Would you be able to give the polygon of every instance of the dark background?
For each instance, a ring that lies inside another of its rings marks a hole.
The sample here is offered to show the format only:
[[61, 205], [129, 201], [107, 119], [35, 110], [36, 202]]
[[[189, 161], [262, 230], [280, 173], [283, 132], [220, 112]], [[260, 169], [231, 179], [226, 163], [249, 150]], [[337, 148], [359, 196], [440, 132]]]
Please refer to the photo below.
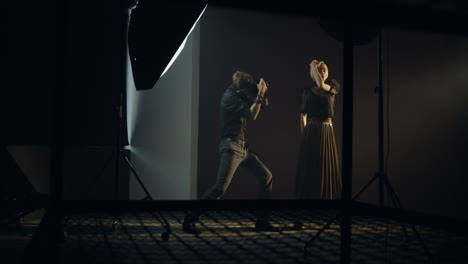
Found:
[[[251, 149], [258, 154], [273, 174], [273, 199], [294, 199], [293, 190], [300, 137], [299, 122], [300, 112], [297, 102], [298, 90], [311, 84], [309, 65], [312, 59], [324, 60], [329, 65], [329, 75], [342, 83], [342, 44], [328, 34], [311, 18], [280, 15], [269, 12], [252, 11], [247, 9], [208, 8], [201, 20], [200, 67], [199, 149], [198, 162], [198, 198], [215, 182], [219, 158], [218, 147], [220, 134], [219, 113], [219, 101], [226, 88], [230, 85], [232, 74], [237, 70], [247, 72], [258, 78], [262, 77], [270, 84], [269, 93], [270, 107], [261, 111], [256, 121], [247, 122], [247, 139]], [[258, 183], [253, 174], [241, 167], [235, 175], [225, 195], [224, 199], [258, 199]], [[341, 135], [342, 99], [341, 94], [336, 97], [336, 113], [334, 124], [339, 151], [341, 155]]]
[[[123, 20], [122, 5], [117, 1], [101, 1], [97, 3], [86, 1], [51, 1], [41, 2], [35, 1], [9, 2], [6, 11], [8, 16], [7, 39], [7, 84], [2, 90], [6, 92], [2, 106], [2, 121], [2, 143], [7, 146], [16, 162], [20, 163], [23, 174], [30, 182], [49, 181], [50, 147], [53, 141], [53, 130], [63, 135], [62, 146], [64, 150], [64, 197], [75, 197], [79, 194], [88, 193], [103, 198], [114, 198], [113, 161], [107, 162], [111, 156], [117, 137], [118, 126], [116, 109], [122, 84], [123, 60]], [[45, 188], [40, 184], [33, 184], [37, 191], [48, 193], [49, 188]], [[57, 112], [53, 105], [54, 99], [63, 104]]]
[[[7, 85], [4, 89], [2, 139], [4, 145], [49, 145], [51, 141], [51, 129], [57, 129], [52, 122], [52, 107], [53, 89], [64, 89], [65, 147], [90, 145], [111, 146], [115, 141], [115, 108], [121, 83], [122, 7], [118, 1], [102, 1], [68, 1], [66, 5], [50, 2], [23, 1], [7, 3]], [[460, 24], [455, 24], [451, 12], [467, 14], [458, 1], [448, 1], [445, 5], [436, 1], [415, 1], [408, 12], [386, 14], [390, 21], [401, 21], [385, 31], [391, 45], [386, 51], [390, 54], [389, 71], [391, 128], [389, 174], [397, 192], [408, 209], [441, 215], [466, 218], [467, 157], [466, 124], [467, 110], [465, 106], [467, 75], [466, 37], [442, 32], [460, 32]], [[281, 163], [293, 164], [298, 134], [297, 118], [293, 118], [295, 110], [288, 112], [273, 107], [280, 104], [280, 98], [292, 103], [292, 93], [280, 93], [283, 89], [295, 91], [308, 82], [307, 65], [311, 58], [318, 55], [329, 63], [331, 73], [339, 80], [339, 59], [315, 53], [293, 55], [289, 58], [272, 56], [279, 43], [295, 52], [296, 45], [303, 45], [301, 41], [294, 42], [276, 33], [286, 29], [278, 23], [276, 28], [268, 26], [273, 43], [264, 43], [263, 35], [250, 35], [252, 24], [247, 23], [257, 18], [253, 16], [236, 16], [236, 24], [248, 29], [240, 33], [256, 39], [255, 47], [262, 47], [261, 51], [250, 49], [236, 57], [228, 53], [208, 60], [219, 74], [212, 74], [201, 64], [201, 82], [210, 84], [217, 91], [199, 91], [210, 95], [201, 96], [200, 106], [207, 102], [205, 111], [217, 105], [219, 96], [229, 83], [229, 78], [234, 70], [241, 69], [264, 77], [272, 83], [271, 108], [264, 111], [256, 122], [249, 124], [249, 137], [272, 170], [275, 177], [275, 188], [284, 186], [285, 193], [291, 191], [290, 170], [293, 166], [282, 168]], [[355, 71], [363, 71], [355, 76], [353, 191], [358, 190], [377, 169], [377, 98], [372, 92], [376, 82], [375, 41], [355, 48]], [[199, 168], [209, 170], [209, 177], [214, 177], [216, 141], [200, 137], [200, 149], [208, 148], [207, 158], [200, 159]], [[253, 189], [244, 191], [242, 180], [254, 185], [247, 177], [236, 177], [226, 198], [251, 197], [255, 195]], [[224, 24], [213, 25], [213, 30], [219, 33], [218, 44], [245, 45], [238, 39], [228, 43], [229, 31], [235, 29], [232, 23], [230, 30], [219, 28]], [[217, 114], [208, 117], [201, 112], [201, 125], [213, 125], [212, 135], [217, 134]], [[283, 145], [289, 155], [282, 155], [281, 151], [275, 155], [270, 143], [279, 139], [288, 139]], [[369, 202], [376, 202], [374, 187], [361, 200]], [[309, 25], [305, 18], [296, 30], [306, 30]], [[277, 133], [262, 135], [265, 124]], [[223, 56], [230, 56], [233, 64], [225, 69], [219, 64], [230, 63]], [[292, 64], [276, 68], [272, 66], [290, 59]], [[282, 118], [286, 124], [280, 127], [271, 116]], [[425, 20], [418, 16], [434, 13], [434, 20]], [[247, 63], [253, 56], [261, 56], [264, 60]], [[288, 69], [288, 78], [280, 78], [283, 67]], [[340, 132], [338, 120], [341, 114], [337, 113], [335, 130]], [[370, 12], [370, 19], [379, 17], [379, 12]], [[406, 10], [404, 4], [396, 1], [400, 10]], [[433, 7], [431, 12], [425, 13], [423, 6]], [[208, 56], [202, 44], [201, 57]], [[207, 182], [199, 186], [200, 190], [208, 186]], [[277, 198], [286, 197], [278, 191]], [[284, 16], [277, 21], [289, 21]], [[290, 86], [290, 79], [298, 81]], [[257, 21], [260, 26], [265, 21]], [[432, 24], [426, 21], [438, 21]]]
[[[468, 110], [465, 105], [468, 94], [466, 87], [468, 83], [468, 37], [457, 34], [449, 34], [427, 29], [386, 26], [382, 28], [382, 65], [384, 92], [384, 113], [379, 117], [378, 96], [375, 89], [378, 84], [378, 61], [377, 26], [370, 24], [359, 24], [355, 26], [354, 53], [353, 162], [353, 194], [357, 193], [378, 171], [378, 154], [379, 118], [384, 118], [384, 143], [385, 172], [404, 206], [416, 211], [461, 217], [467, 217], [466, 211], [459, 209], [467, 206], [468, 198], [464, 191], [468, 183], [465, 175], [468, 156], [463, 150], [468, 147], [465, 137], [468, 127], [463, 121], [468, 117]], [[308, 64], [313, 57], [328, 62], [331, 77], [342, 83], [342, 45], [335, 24], [330, 20], [245, 9], [212, 8], [207, 10], [201, 21], [199, 147], [198, 170], [198, 197], [215, 182], [219, 156], [218, 150], [219, 134], [219, 101], [225, 89], [229, 86], [232, 73], [236, 70], [246, 71], [270, 81], [271, 107], [261, 111], [258, 120], [248, 122], [247, 136], [252, 149], [258, 152], [274, 175], [273, 199], [294, 199], [293, 190], [299, 140], [299, 111], [295, 96], [299, 89], [310, 84]], [[258, 185], [255, 177], [242, 167], [235, 175], [223, 199], [256, 199], [258, 195]], [[342, 157], [342, 93], [336, 97], [336, 113], [334, 125], [339, 153]], [[375, 181], [357, 200], [378, 205], [378, 185]]]
[[[52, 88], [56, 86], [64, 87], [65, 95], [65, 140], [67, 145], [114, 145], [113, 137], [115, 128], [115, 106], [118, 102], [118, 93], [121, 83], [119, 78], [122, 67], [121, 50], [123, 43], [121, 6], [118, 1], [101, 1], [97, 3], [86, 1], [66, 1], [66, 5], [52, 1], [40, 2], [34, 1], [10, 2], [7, 9], [8, 19], [8, 49], [6, 53], [8, 60], [8, 69], [9, 87], [3, 89], [6, 93], [4, 104], [7, 113], [3, 113], [8, 125], [2, 130], [6, 134], [4, 138], [9, 144], [46, 144], [50, 142]], [[64, 78], [56, 74], [63, 70], [65, 74]], [[60, 20], [65, 11], [66, 21]]]

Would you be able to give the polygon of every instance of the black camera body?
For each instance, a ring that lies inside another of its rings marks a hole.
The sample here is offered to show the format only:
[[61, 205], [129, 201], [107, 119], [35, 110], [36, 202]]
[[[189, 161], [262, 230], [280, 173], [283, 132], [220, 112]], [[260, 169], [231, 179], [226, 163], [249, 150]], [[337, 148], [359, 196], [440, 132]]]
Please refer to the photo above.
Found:
[[[248, 87], [247, 91], [246, 98], [245, 98], [248, 104], [253, 104], [255, 101], [258, 93], [258, 89], [257, 86], [260, 82], [260, 79], [255, 79], [254, 83], [253, 83]], [[269, 91], [268, 89], [266, 93], [265, 91], [263, 102], [262, 100], [261, 107], [262, 109], [267, 108], [269, 105], [269, 98], [268, 100], [269, 95]], [[268, 88], [270, 88], [269, 84], [265, 81], [267, 85]]]

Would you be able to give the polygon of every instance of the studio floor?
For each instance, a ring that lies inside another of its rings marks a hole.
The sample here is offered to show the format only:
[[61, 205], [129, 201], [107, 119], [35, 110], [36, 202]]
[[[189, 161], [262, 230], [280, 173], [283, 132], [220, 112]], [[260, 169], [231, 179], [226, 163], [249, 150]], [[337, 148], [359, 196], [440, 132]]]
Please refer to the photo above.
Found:
[[[208, 211], [203, 214], [198, 225], [203, 234], [197, 235], [183, 233], [182, 224], [185, 213], [181, 211], [141, 211], [129, 212], [113, 215], [106, 213], [77, 213], [66, 215], [63, 219], [65, 223], [65, 239], [58, 249], [61, 263], [250, 263], [340, 263], [340, 237], [339, 222], [335, 221], [315, 239], [310, 240], [339, 211], [331, 209], [312, 210], [273, 211], [271, 216], [273, 225], [281, 228], [281, 232], [258, 232], [254, 230], [255, 214], [251, 211]], [[351, 229], [351, 263], [468, 263], [468, 235], [454, 230], [449, 231], [429, 226], [415, 225], [416, 232], [412, 229], [412, 225], [387, 217], [362, 215], [353, 217]], [[25, 248], [39, 222], [40, 210], [21, 220], [27, 233], [23, 235], [19, 234], [15, 226], [3, 227], [0, 237], [3, 255], [8, 257], [9, 263], [20, 263]], [[164, 215], [172, 230], [166, 242], [161, 235], [165, 230], [160, 213]], [[293, 221], [300, 218], [304, 224], [304, 228], [299, 231], [293, 229]], [[304, 251], [307, 242], [311, 242], [309, 247]], [[422, 242], [426, 245], [429, 253], [425, 251]], [[403, 227], [408, 231], [406, 237]], [[423, 241], [417, 239], [418, 233]]]

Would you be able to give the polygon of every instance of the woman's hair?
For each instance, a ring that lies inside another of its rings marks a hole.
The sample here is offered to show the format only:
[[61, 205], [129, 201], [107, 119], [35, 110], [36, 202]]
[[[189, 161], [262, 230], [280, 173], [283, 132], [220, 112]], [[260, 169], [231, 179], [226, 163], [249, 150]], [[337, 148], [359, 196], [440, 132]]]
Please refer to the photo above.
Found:
[[[317, 69], [321, 67], [324, 67], [328, 73], [328, 67], [324, 61], [319, 61], [317, 64]], [[313, 80], [315, 78], [311, 76]]]
[[328, 67], [324, 61], [319, 61], [317, 65], [317, 68], [324, 67], [327, 71], [328, 73]]
[[231, 85], [234, 90], [242, 90], [246, 89], [248, 90], [250, 88], [255, 84], [254, 79], [250, 74], [244, 72], [238, 71], [237, 71], [233, 74], [232, 79], [232, 83]]

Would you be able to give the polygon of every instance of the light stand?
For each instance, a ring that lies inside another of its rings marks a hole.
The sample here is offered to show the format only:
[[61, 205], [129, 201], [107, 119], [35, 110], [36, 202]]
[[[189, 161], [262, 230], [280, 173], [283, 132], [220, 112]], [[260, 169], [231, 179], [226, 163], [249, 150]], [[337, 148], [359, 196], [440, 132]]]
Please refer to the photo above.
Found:
[[[135, 1], [130, 1], [131, 3], [125, 10], [125, 26], [124, 49], [123, 65], [124, 65], [123, 75], [119, 101], [118, 108], [118, 131], [116, 149], [116, 153], [118, 153], [118, 157], [116, 158], [115, 171], [115, 183], [116, 181], [115, 190], [115, 198], [117, 201], [118, 197], [119, 163], [119, 158], [123, 158], [123, 159], [128, 166], [140, 185], [144, 191], [146, 195], [142, 200], [154, 200], [146, 188], [135, 170], [129, 159], [124, 152], [121, 143], [121, 139], [123, 119], [122, 110], [123, 112], [123, 99], [124, 91], [127, 85], [127, 75], [128, 41], [128, 33], [132, 10], [135, 9], [138, 3], [138, 0]], [[169, 236], [172, 232], [169, 224], [166, 219], [160, 211], [158, 212], [164, 223], [165, 231], [160, 234], [164, 242], [169, 240]], [[118, 222], [118, 217], [114, 216], [113, 229], [116, 230]]]
[[[119, 100], [116, 107], [117, 125], [117, 133], [115, 147], [113, 152], [106, 162], [102, 171], [107, 167], [113, 156], [115, 156], [115, 181], [114, 200], [119, 200], [119, 176], [120, 158], [123, 159], [129, 168], [146, 195], [142, 200], [153, 200], [151, 195], [143, 183], [130, 160], [125, 153], [122, 144], [123, 108], [124, 93], [127, 85], [127, 75], [128, 67], [127, 69], [128, 47], [128, 31], [132, 10], [136, 8], [138, 0], [131, 1], [124, 7], [125, 18], [123, 19], [125, 24], [125, 29], [124, 44], [122, 45], [123, 51], [123, 62], [122, 82], [120, 88]], [[172, 232], [169, 224], [166, 219], [160, 211], [158, 211], [159, 215], [163, 221], [164, 225], [165, 231], [160, 234], [163, 241], [168, 241], [169, 236]], [[118, 214], [113, 214], [112, 230], [117, 231], [119, 223]], [[65, 226], [71, 217], [70, 217], [64, 221]]]
[[[385, 171], [384, 148], [384, 109], [383, 94], [382, 61], [382, 27], [380, 24], [378, 28], [378, 85], [375, 91], [379, 94], [378, 107], [379, 120], [378, 124], [379, 128], [379, 141], [378, 145], [379, 157], [379, 169], [369, 181], [365, 184], [363, 188], [354, 195], [351, 200], [351, 204], [361, 195], [374, 180], [379, 179], [379, 205], [382, 209], [384, 206], [384, 194], [385, 189], [390, 196], [390, 200], [395, 208], [400, 209], [400, 211], [404, 212], [404, 210], [401, 203], [389, 181]], [[327, 222], [309, 241], [305, 243], [304, 250], [305, 255], [309, 255], [308, 248], [312, 246], [313, 241], [338, 218], [339, 213]], [[431, 255], [428, 249], [414, 225], [410, 222], [410, 226], [423, 248], [430, 262], [431, 259]], [[404, 232], [408, 244], [410, 243], [408, 233], [405, 224], [401, 223], [402, 228]], [[343, 197], [344, 203], [346, 203], [346, 197]], [[344, 210], [348, 210], [351, 208], [344, 208]]]

